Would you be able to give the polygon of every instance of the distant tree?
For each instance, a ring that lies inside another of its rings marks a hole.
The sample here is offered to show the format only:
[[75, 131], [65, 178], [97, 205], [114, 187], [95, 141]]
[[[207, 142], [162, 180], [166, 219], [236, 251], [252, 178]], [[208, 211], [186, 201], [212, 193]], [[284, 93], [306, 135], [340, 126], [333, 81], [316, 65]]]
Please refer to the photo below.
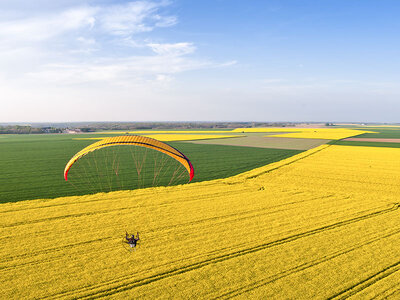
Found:
[[97, 131], [93, 128], [89, 127], [81, 127], [83, 128], [78, 128], [83, 132], [92, 132]]

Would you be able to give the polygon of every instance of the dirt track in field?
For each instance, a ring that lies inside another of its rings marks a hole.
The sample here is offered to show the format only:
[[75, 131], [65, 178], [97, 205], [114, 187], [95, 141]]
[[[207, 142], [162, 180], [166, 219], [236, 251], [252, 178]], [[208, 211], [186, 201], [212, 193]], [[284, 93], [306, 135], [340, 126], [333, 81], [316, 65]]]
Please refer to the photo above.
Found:
[[400, 143], [400, 139], [394, 139], [376, 138], [346, 138], [348, 139], [344, 139], [344, 141], [358, 141], [375, 142], [383, 142], [396, 143]]
[[239, 146], [252, 147], [269, 148], [284, 149], [303, 150], [307, 150], [329, 142], [329, 140], [323, 139], [306, 139], [294, 138], [272, 137], [266, 137], [259, 135], [250, 135], [245, 137], [229, 138], [222, 139], [206, 140], [190, 141], [191, 143], [202, 144], [211, 144], [222, 145]]

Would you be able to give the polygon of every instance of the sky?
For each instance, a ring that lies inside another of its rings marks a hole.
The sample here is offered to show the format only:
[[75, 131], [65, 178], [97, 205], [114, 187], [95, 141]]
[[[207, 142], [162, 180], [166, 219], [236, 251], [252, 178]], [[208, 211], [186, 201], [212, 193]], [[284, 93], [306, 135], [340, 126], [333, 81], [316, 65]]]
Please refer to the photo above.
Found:
[[273, 122], [400, 122], [400, 1], [396, 0], [304, 0], [300, 1], [284, 0], [205, 0], [201, 1], [181, 0], [140, 1], [106, 0], [1, 0], [0, 8], [0, 122], [149, 121], [238, 121]]

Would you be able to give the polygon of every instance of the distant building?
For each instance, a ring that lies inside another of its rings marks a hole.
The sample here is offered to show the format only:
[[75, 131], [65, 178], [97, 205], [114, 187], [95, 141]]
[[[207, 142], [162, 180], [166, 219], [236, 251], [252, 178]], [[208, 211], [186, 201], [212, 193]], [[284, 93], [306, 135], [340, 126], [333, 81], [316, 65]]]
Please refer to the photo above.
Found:
[[81, 130], [79, 129], [66, 129], [62, 132], [65, 133], [70, 134], [74, 134], [81, 133]]

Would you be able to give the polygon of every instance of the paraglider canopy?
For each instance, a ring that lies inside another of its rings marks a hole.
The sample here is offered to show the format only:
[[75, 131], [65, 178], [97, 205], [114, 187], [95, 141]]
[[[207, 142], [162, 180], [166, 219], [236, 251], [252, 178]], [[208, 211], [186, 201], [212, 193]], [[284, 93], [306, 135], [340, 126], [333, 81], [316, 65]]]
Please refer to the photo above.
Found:
[[94, 151], [107, 147], [116, 146], [131, 145], [153, 149], [159, 152], [161, 152], [171, 157], [180, 163], [187, 171], [189, 175], [189, 181], [193, 180], [194, 174], [194, 170], [192, 165], [188, 158], [181, 152], [173, 147], [165, 143], [149, 137], [132, 135], [126, 136], [121, 136], [105, 138], [86, 147], [74, 155], [68, 162], [65, 167], [64, 172], [64, 176], [65, 180], [68, 180], [68, 173], [73, 164], [86, 155]]

